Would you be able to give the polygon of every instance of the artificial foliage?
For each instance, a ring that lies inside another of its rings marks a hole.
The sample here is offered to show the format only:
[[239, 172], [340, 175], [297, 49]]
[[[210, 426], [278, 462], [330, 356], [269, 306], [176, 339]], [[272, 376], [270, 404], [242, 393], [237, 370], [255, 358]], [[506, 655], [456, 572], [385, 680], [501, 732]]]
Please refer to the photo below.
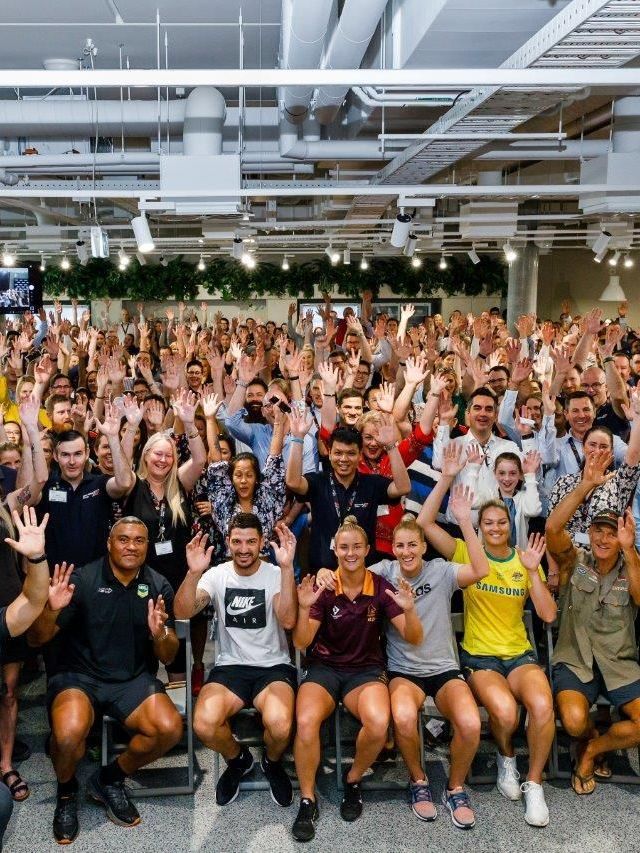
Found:
[[231, 301], [245, 301], [266, 296], [314, 298], [314, 287], [346, 297], [359, 299], [365, 290], [371, 290], [375, 297], [383, 285], [387, 285], [395, 295], [412, 299], [432, 295], [441, 289], [448, 295], [474, 296], [484, 293], [506, 294], [505, 266], [493, 257], [483, 257], [479, 264], [474, 265], [463, 256], [447, 259], [448, 268], [441, 271], [436, 260], [424, 257], [422, 267], [416, 268], [405, 258], [370, 258], [368, 269], [362, 271], [358, 263], [333, 265], [325, 258], [292, 265], [286, 272], [278, 265], [262, 262], [251, 271], [235, 260], [218, 258], [209, 261], [204, 271], [177, 257], [164, 266], [149, 263], [143, 267], [133, 260], [124, 272], [106, 259], [93, 259], [85, 266], [75, 264], [67, 272], [51, 264], [44, 273], [44, 292], [51, 296], [66, 295], [84, 301], [108, 298], [138, 301], [195, 300], [201, 287], [213, 297]]

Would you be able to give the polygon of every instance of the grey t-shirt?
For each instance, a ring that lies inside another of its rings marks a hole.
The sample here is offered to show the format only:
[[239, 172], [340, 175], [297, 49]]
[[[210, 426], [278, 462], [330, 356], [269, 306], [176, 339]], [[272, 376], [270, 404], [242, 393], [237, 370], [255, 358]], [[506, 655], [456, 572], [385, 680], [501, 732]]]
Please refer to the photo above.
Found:
[[[459, 667], [454, 647], [455, 640], [451, 626], [451, 596], [459, 588], [457, 578], [460, 565], [439, 558], [429, 561], [423, 561], [422, 571], [415, 578], [407, 579], [416, 595], [415, 607], [424, 629], [424, 639], [418, 646], [407, 643], [391, 625], [387, 631], [387, 648], [388, 670], [426, 677], [439, 674]], [[397, 587], [399, 578], [403, 577], [397, 560], [383, 560], [369, 567], [371, 571], [377, 573]]]

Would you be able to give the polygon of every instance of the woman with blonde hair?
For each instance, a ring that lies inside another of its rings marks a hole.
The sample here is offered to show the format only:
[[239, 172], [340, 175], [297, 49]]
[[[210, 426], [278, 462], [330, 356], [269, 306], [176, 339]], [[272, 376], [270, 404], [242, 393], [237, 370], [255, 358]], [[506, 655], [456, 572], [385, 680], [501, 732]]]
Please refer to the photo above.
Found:
[[[187, 461], [178, 467], [176, 444], [170, 435], [160, 432], [151, 436], [143, 448], [136, 478], [123, 509], [124, 515], [132, 515], [144, 521], [148, 529], [149, 541], [146, 563], [166, 578], [174, 590], [178, 589], [187, 572], [186, 547], [191, 537], [191, 521], [187, 497], [194, 487], [206, 464], [206, 449], [194, 422], [197, 400], [193, 393], [183, 388], [172, 401], [173, 412], [184, 424], [191, 456]], [[171, 680], [181, 680], [186, 670], [183, 643], [174, 662], [166, 667]]]

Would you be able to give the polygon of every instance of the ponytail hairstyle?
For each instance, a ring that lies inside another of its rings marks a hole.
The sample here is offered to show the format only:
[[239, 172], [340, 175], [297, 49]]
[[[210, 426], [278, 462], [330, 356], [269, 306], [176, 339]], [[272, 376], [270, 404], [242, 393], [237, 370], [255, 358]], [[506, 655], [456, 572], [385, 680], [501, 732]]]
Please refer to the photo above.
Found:
[[348, 515], [344, 520], [336, 532], [334, 537], [334, 541], [337, 541], [338, 536], [344, 533], [348, 533], [357, 532], [362, 538], [366, 546], [368, 546], [368, 538], [365, 530], [359, 525], [356, 517], [352, 515]]
[[404, 530], [416, 534], [422, 543], [426, 543], [426, 539], [424, 530], [421, 525], [417, 522], [415, 516], [410, 513], [405, 513], [394, 529], [393, 534], [395, 539], [396, 532]]
[[[483, 503], [478, 510], [478, 527], [480, 526], [484, 513], [491, 508], [497, 508], [503, 511], [509, 521], [511, 518], [506, 504], [501, 499], [490, 499]], [[510, 541], [510, 533], [508, 537], [509, 540], [509, 544], [513, 547], [516, 543]]]

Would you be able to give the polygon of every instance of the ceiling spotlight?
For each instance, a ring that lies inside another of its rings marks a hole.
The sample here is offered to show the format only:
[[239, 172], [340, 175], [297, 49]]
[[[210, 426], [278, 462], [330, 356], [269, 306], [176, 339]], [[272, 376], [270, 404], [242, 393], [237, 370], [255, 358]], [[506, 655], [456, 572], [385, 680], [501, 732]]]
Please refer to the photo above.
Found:
[[206, 269], [206, 266], [203, 257], [201, 253], [199, 261], [197, 265], [197, 269], [202, 272]]
[[41, 272], [44, 272], [46, 269], [46, 264], [45, 260], [43, 256], [41, 256], [41, 260], [39, 268]]
[[2, 257], [2, 263], [4, 267], [11, 267], [15, 265], [16, 258], [14, 253], [7, 247], [5, 247]]
[[440, 260], [439, 263], [439, 269], [442, 270], [446, 270], [448, 266], [446, 259], [444, 255], [442, 255]]
[[403, 252], [405, 256], [409, 257], [413, 256], [416, 249], [417, 243], [417, 237], [414, 233], [410, 233], [405, 244]]
[[348, 247], [344, 249], [343, 254], [343, 263], [346, 265], [350, 265], [351, 260], [350, 259], [350, 250]]
[[369, 268], [369, 264], [366, 258], [366, 257], [363, 256], [360, 263], [360, 269], [362, 270], [366, 270]]
[[118, 252], [119, 268], [122, 270], [127, 268], [130, 262], [130, 258], [127, 255], [124, 249], [122, 246]]
[[609, 257], [608, 262], [608, 264], [613, 267], [616, 267], [620, 258], [620, 251], [616, 251]]
[[472, 263], [476, 266], [481, 261], [480, 257], [473, 246], [472, 249], [468, 250], [467, 254]]
[[148, 253], [154, 250], [155, 246], [146, 217], [144, 213], [131, 220], [131, 224], [134, 234], [139, 252], [143, 253]]
[[503, 249], [506, 261], [509, 263], [513, 262], [518, 256], [517, 251], [511, 246], [509, 242], [506, 242], [503, 247]]
[[606, 247], [602, 249], [596, 254], [594, 256], [593, 260], [597, 263], [601, 263], [608, 251]]
[[336, 249], [335, 251], [330, 243], [325, 249], [325, 253], [329, 258], [332, 264], [337, 264], [340, 259], [340, 254]]
[[160, 259], [160, 263], [163, 267], [167, 267], [169, 263], [169, 259], [165, 256], [162, 256]]
[[625, 268], [631, 268], [634, 266], [634, 262], [633, 258], [629, 255], [627, 254], [624, 259], [623, 264]]
[[592, 245], [592, 250], [595, 255], [599, 255], [607, 250], [612, 238], [611, 233], [603, 229]]
[[412, 219], [411, 215], [404, 213], [404, 209], [401, 208], [401, 212], [397, 216], [393, 228], [390, 240], [391, 247], [399, 248], [403, 248], [409, 236]]
[[70, 262], [66, 255], [63, 255], [63, 256], [60, 262], [60, 268], [65, 271], [68, 271], [70, 268]]
[[287, 256], [285, 255], [282, 260], [281, 269], [284, 271], [288, 271], [290, 268], [289, 262]]
[[420, 257], [416, 255], [414, 255], [411, 260], [412, 267], [417, 268], [421, 267], [422, 265], [422, 261]]
[[244, 252], [243, 241], [240, 237], [235, 237], [233, 241], [232, 248], [232, 255], [234, 259], [238, 260], [242, 260]]

